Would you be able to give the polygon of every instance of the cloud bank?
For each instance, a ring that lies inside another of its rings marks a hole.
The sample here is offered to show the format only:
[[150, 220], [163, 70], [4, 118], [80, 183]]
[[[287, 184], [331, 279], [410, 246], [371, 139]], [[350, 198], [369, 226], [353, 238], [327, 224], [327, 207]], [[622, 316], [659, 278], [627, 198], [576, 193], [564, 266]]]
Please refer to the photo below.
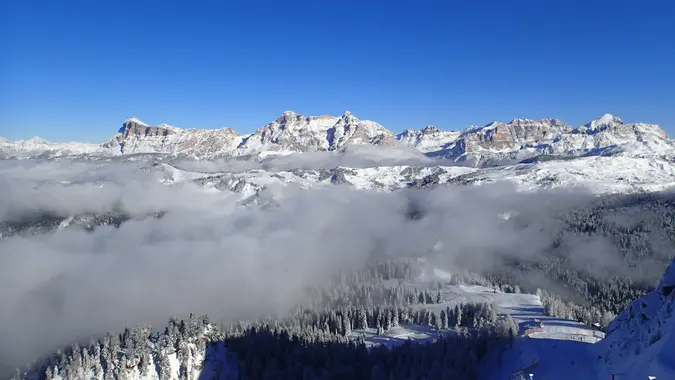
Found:
[[[0, 221], [46, 211], [65, 217], [79, 213], [108, 211], [114, 207], [136, 216], [149, 212], [168, 211], [162, 218], [135, 218], [118, 227], [101, 227], [90, 233], [75, 228], [30, 237], [13, 236], [0, 241], [0, 362], [20, 364], [77, 340], [141, 324], [164, 324], [169, 316], [207, 313], [212, 319], [252, 317], [261, 313], [283, 312], [302, 299], [304, 287], [315, 285], [339, 271], [362, 267], [370, 256], [405, 257], [425, 255], [435, 246], [435, 254], [447, 258], [447, 264], [491, 265], [500, 257], [535, 257], [550, 244], [552, 234], [558, 227], [549, 215], [587, 203], [591, 196], [582, 192], [554, 191], [522, 194], [505, 185], [488, 185], [481, 187], [449, 187], [426, 191], [416, 190], [381, 193], [360, 191], [340, 186], [308, 190], [286, 187], [267, 190], [280, 201], [276, 207], [266, 208], [237, 206], [237, 196], [227, 193], [209, 193], [189, 182], [168, 186], [157, 182], [161, 174], [143, 169], [148, 163], [37, 161], [7, 161], [0, 164]], [[518, 222], [504, 220], [499, 213], [518, 212]]]
[[417, 166], [454, 166], [459, 165], [451, 160], [433, 159], [422, 154], [403, 147], [382, 147], [370, 145], [348, 145], [344, 151], [332, 152], [310, 152], [297, 154], [270, 156], [260, 161], [252, 158], [248, 159], [226, 159], [206, 161], [190, 160], [179, 160], [172, 162], [172, 165], [185, 170], [204, 172], [235, 172], [254, 169], [263, 169], [269, 171], [288, 171], [294, 169], [333, 169], [339, 166], [353, 168], [366, 168], [380, 166], [412, 165]]

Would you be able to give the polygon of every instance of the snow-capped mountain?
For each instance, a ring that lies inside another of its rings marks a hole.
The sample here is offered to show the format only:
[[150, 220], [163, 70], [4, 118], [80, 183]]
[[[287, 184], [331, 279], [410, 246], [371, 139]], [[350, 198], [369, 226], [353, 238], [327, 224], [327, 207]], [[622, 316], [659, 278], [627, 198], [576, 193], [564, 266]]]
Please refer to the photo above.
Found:
[[665, 132], [657, 125], [640, 123], [626, 124], [617, 117], [606, 114], [600, 118], [576, 129], [556, 119], [529, 120], [525, 119], [515, 119], [508, 123], [493, 122], [483, 127], [470, 127], [461, 133], [455, 142], [448, 144], [446, 148], [433, 153], [436, 155], [456, 161], [468, 161], [477, 166], [492, 166], [517, 162], [540, 157], [568, 158], [586, 155], [603, 155], [620, 152], [648, 152], [657, 153], [670, 152], [673, 148], [672, 143]]
[[323, 116], [306, 117], [291, 111], [287, 111], [275, 121], [260, 128], [254, 134], [245, 137], [237, 148], [237, 154], [255, 154], [267, 151], [289, 153], [315, 151], [334, 151], [339, 150], [350, 144], [392, 145], [395, 140], [394, 133], [386, 129], [379, 124], [372, 121], [360, 120], [347, 111], [341, 117]]
[[443, 131], [430, 125], [421, 130], [409, 129], [397, 135], [376, 122], [359, 119], [347, 111], [342, 116], [304, 116], [288, 110], [275, 120], [249, 135], [242, 135], [229, 128], [215, 130], [178, 128], [164, 124], [150, 126], [135, 118], [127, 119], [115, 135], [101, 145], [72, 143], [51, 143], [35, 138], [23, 141], [0, 140], [0, 152], [5, 156], [37, 156], [56, 157], [70, 155], [123, 155], [143, 153], [155, 153], [206, 159], [217, 157], [255, 156], [262, 158], [273, 155], [323, 151], [340, 151], [350, 145], [370, 145], [386, 147], [403, 147], [430, 157], [466, 163], [479, 167], [498, 166], [530, 160], [571, 158], [575, 157], [624, 154], [635, 155], [673, 155], [673, 143], [658, 125], [639, 123], [626, 124], [619, 118], [608, 114], [576, 129], [556, 119], [531, 120], [527, 119], [515, 119], [508, 123], [493, 122], [482, 127], [471, 126], [462, 131]]
[[0, 156], [31, 157], [57, 157], [78, 155], [91, 154], [104, 154], [108, 152], [100, 145], [76, 142], [70, 142], [62, 143], [46, 141], [38, 137], [34, 137], [30, 139], [11, 141], [0, 137]]
[[608, 327], [606, 338], [594, 348], [598, 355], [598, 359], [606, 368], [607, 373], [622, 374], [622, 378], [646, 378], [653, 375], [658, 379], [672, 378], [675, 368], [675, 318], [673, 311], [675, 307], [675, 261], [673, 261], [656, 287], [653, 291], [634, 301], [629, 308], [623, 311]]
[[225, 155], [235, 150], [242, 140], [242, 136], [228, 127], [218, 130], [196, 129], [181, 129], [165, 124], [161, 124], [157, 126], [150, 126], [135, 118], [129, 118], [112, 138], [101, 145], [112, 154], [153, 153], [164, 153], [208, 158], [214, 156]]
[[102, 145], [103, 147], [122, 154], [137, 153], [161, 153], [191, 156], [198, 158], [210, 158], [224, 156], [258, 155], [262, 158], [270, 154], [284, 154], [317, 151], [334, 151], [339, 150], [350, 144], [391, 145], [395, 140], [394, 134], [375, 122], [360, 120], [347, 111], [341, 117], [323, 116], [306, 117], [291, 111], [287, 111], [274, 121], [258, 129], [255, 133], [248, 135], [241, 135], [229, 128], [217, 130], [191, 129], [182, 129], [167, 125], [150, 126], [135, 118], [127, 119], [116, 135]]

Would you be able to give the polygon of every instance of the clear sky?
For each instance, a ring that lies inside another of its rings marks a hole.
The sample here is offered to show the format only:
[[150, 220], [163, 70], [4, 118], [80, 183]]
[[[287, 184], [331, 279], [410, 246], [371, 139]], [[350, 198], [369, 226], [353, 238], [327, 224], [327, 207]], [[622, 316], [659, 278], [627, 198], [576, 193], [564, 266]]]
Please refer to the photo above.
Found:
[[98, 142], [110, 137], [127, 117], [135, 116], [153, 125], [162, 122], [185, 128], [232, 128], [247, 134], [289, 109], [307, 115], [352, 113], [358, 117], [377, 121], [395, 132], [432, 124], [444, 129], [457, 129], [515, 118], [556, 117], [576, 126], [609, 112], [630, 121], [656, 122], [675, 135], [675, 1], [511, 0], [488, 1], [318, 0], [307, 1], [105, 0], [1, 0], [0, 11], [0, 135], [12, 139], [39, 136], [49, 140]]

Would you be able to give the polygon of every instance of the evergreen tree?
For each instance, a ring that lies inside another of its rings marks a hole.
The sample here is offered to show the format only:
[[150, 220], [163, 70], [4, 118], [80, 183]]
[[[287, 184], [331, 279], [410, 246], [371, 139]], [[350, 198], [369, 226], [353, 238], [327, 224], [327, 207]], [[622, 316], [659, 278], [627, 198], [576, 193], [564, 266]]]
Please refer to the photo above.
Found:
[[448, 329], [448, 317], [445, 309], [442, 309], [440, 313], [440, 327], [443, 331], [444, 330]]
[[343, 336], [347, 336], [351, 334], [352, 329], [351, 322], [349, 318], [346, 314], [342, 314], [342, 334]]
[[461, 307], [458, 305], [456, 305], [455, 308], [454, 317], [456, 322], [455, 325], [458, 326], [462, 326], [463, 324], [463, 316], [462, 307]]

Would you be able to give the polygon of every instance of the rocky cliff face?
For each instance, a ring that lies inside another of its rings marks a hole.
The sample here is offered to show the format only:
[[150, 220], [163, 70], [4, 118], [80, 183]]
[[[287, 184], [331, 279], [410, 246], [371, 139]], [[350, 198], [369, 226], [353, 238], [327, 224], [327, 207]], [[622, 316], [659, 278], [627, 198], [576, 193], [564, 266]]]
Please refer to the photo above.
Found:
[[182, 129], [164, 124], [157, 126], [150, 126], [133, 117], [126, 120], [116, 135], [102, 145], [103, 147], [122, 154], [141, 153], [166, 153], [204, 158], [230, 154], [242, 141], [242, 137], [236, 132], [229, 128], [217, 130], [195, 129]]
[[165, 137], [176, 133], [176, 128], [164, 124], [154, 127], [148, 125], [135, 118], [130, 118], [125, 121], [122, 127], [119, 131], [125, 139], [136, 136], [140, 138], [149, 137]]

